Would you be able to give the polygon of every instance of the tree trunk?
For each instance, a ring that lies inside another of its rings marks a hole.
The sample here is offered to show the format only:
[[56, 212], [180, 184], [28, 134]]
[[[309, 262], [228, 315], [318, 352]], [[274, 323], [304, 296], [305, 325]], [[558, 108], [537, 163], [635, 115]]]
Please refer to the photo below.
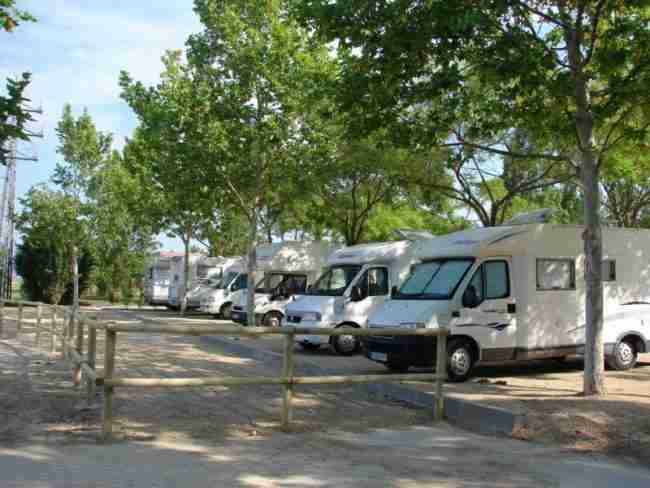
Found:
[[255, 287], [256, 258], [257, 233], [258, 211], [257, 198], [255, 204], [251, 211], [251, 215], [249, 233], [249, 247], [247, 271], [247, 302], [246, 306], [247, 314], [247, 325], [253, 328], [256, 324], [255, 317]]
[[190, 242], [190, 238], [185, 235], [183, 239], [184, 247], [184, 273], [183, 280], [181, 286], [181, 290], [179, 294], [180, 308], [180, 316], [184, 315], [186, 308], [186, 298], [188, 285], [189, 275], [189, 258]]
[[603, 314], [602, 261], [602, 233], [599, 213], [600, 205], [599, 170], [591, 149], [582, 153], [581, 179], [584, 193], [584, 207], [585, 229], [584, 234], [586, 301], [586, 331], [583, 391], [584, 395], [600, 395], [605, 393], [604, 376]]

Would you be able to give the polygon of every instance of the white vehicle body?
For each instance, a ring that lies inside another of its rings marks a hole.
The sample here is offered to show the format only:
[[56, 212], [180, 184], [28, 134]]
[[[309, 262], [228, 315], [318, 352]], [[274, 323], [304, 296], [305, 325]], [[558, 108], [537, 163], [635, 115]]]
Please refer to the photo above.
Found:
[[186, 305], [187, 309], [198, 309], [202, 298], [206, 293], [210, 291], [212, 286], [216, 285], [223, 276], [223, 268], [229, 262], [229, 258], [221, 257], [201, 257], [196, 264], [196, 271], [195, 276], [189, 286], [189, 290], [186, 295]]
[[[279, 326], [285, 314], [285, 309], [295, 295], [303, 294], [306, 290], [317, 278], [326, 264], [327, 258], [336, 247], [328, 242], [306, 242], [296, 241], [270, 244], [257, 248], [257, 272], [263, 276], [256, 285], [255, 292], [255, 314], [257, 323], [269, 326]], [[243, 289], [237, 292], [237, 298], [233, 300], [233, 308], [232, 317], [234, 321], [247, 324], [247, 314], [246, 310], [248, 295], [248, 290]]]
[[[332, 253], [328, 259], [325, 271], [308, 293], [298, 297], [287, 305], [285, 324], [306, 327], [322, 327], [333, 328], [341, 326], [365, 327], [369, 316], [389, 297], [391, 288], [400, 284], [407, 277], [411, 266], [417, 259], [421, 242], [430, 240], [433, 236], [427, 234], [428, 238], [420, 233], [411, 240], [365, 244], [342, 248]], [[329, 336], [312, 335], [314, 336], [297, 336], [295, 340], [305, 347], [316, 347], [329, 343]], [[356, 349], [358, 345], [356, 339], [346, 336], [339, 336], [341, 341], [348, 341], [347, 348]], [[340, 348], [334, 344], [338, 352], [345, 353], [353, 352], [345, 349], [344, 345]]]
[[246, 285], [246, 259], [240, 257], [228, 258], [222, 267], [222, 278], [214, 281], [207, 290], [202, 293], [200, 299], [200, 311], [214, 316], [223, 314], [225, 310], [229, 310], [232, 303], [233, 294], [241, 287]]
[[146, 270], [144, 284], [144, 302], [150, 305], [168, 305], [168, 300], [171, 273], [171, 263], [173, 258], [179, 255], [178, 253], [168, 252], [158, 252], [152, 255], [150, 263]]
[[[179, 308], [183, 298], [183, 293], [185, 269], [185, 254], [172, 258], [171, 265], [171, 282], [169, 288], [168, 301], [168, 305], [173, 308]], [[206, 257], [199, 254], [189, 254], [189, 271], [188, 290], [192, 288], [193, 281], [197, 279], [197, 275], [198, 263]]]
[[[398, 293], [375, 310], [369, 318], [369, 327], [449, 328], [449, 372], [451, 379], [464, 380], [475, 363], [562, 357], [583, 352], [585, 340], [585, 300], [583, 227], [548, 224], [525, 224], [460, 231], [437, 239], [422, 254], [421, 259]], [[613, 228], [603, 228], [604, 334], [605, 351], [609, 362], [618, 357], [646, 351], [650, 349], [650, 267], [647, 254], [650, 249], [650, 231]], [[431, 365], [434, 360], [433, 339], [412, 337], [374, 337], [365, 340], [367, 357], [403, 371], [410, 366]]]

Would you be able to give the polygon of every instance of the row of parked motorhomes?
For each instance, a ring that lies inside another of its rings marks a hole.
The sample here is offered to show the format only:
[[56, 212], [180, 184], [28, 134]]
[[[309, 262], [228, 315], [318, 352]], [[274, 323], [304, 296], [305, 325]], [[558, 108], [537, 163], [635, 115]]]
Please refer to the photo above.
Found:
[[[446, 327], [450, 332], [447, 346], [449, 379], [456, 381], [466, 380], [476, 364], [535, 359], [561, 359], [583, 353], [585, 338], [585, 300], [583, 227], [547, 223], [548, 210], [518, 217], [503, 226], [466, 230], [441, 236], [416, 231], [400, 231], [402, 240], [343, 247], [327, 242], [285, 242], [260, 245], [257, 249], [257, 284], [255, 290], [255, 313], [257, 323], [263, 326], [405, 328]], [[607, 365], [621, 371], [635, 366], [638, 354], [650, 351], [650, 231], [606, 227], [603, 231], [604, 342]], [[241, 258], [192, 258], [192, 287], [187, 296], [187, 306], [210, 314], [245, 324], [247, 295], [246, 261]], [[362, 351], [368, 358], [398, 372], [435, 363], [434, 338], [411, 336], [371, 336], [361, 342], [354, 336], [296, 336], [296, 341], [307, 351], [329, 346], [343, 356]], [[182, 256], [160, 256], [151, 267], [147, 301], [174, 307], [178, 305], [178, 283], [182, 282]]]

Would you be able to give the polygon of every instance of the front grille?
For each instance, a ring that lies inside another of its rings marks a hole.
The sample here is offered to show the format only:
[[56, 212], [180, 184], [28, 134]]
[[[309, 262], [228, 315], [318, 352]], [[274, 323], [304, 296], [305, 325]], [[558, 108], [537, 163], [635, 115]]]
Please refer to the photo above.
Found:
[[288, 315], [287, 318], [287, 322], [290, 323], [301, 323], [302, 318], [301, 316], [293, 315]]

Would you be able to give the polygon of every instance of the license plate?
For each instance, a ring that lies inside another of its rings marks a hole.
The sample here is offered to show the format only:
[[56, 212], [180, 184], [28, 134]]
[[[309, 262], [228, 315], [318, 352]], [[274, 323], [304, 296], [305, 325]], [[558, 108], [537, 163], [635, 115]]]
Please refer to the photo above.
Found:
[[375, 352], [371, 352], [370, 355], [370, 359], [377, 361], [386, 362], [388, 358], [386, 353]]

